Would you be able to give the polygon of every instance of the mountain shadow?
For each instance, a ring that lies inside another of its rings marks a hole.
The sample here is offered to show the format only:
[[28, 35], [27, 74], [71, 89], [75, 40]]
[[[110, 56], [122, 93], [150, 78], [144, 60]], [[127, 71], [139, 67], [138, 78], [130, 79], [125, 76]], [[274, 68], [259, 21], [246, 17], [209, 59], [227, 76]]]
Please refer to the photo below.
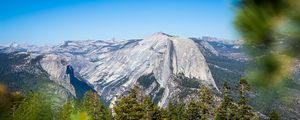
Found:
[[76, 98], [83, 98], [83, 97], [85, 93], [86, 92], [91, 90], [91, 91], [95, 92], [95, 90], [90, 86], [86, 83], [78, 79], [75, 75], [74, 70], [72, 66], [68, 65], [66, 71], [66, 75], [67, 73], [70, 77], [70, 82], [73, 86], [75, 90], [76, 96]]

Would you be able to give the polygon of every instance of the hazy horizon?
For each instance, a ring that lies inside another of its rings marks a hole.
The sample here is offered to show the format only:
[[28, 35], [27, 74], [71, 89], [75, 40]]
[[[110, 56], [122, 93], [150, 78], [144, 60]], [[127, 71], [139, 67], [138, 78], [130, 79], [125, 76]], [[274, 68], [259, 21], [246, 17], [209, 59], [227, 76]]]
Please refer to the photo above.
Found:
[[[163, 32], [156, 32], [145, 36], [141, 38], [130, 38], [124, 39], [126, 38], [121, 39], [117, 39], [113, 37], [109, 39], [75, 39], [63, 40], [53, 43], [42, 43], [38, 44], [26, 42], [20, 42], [12, 41], [8, 43], [0, 43], [0, 46], [9, 46], [13, 44], [24, 45], [33, 45], [44, 46], [62, 44], [67, 41], [89, 41], [87, 40], [95, 41], [99, 41], [97, 40], [104, 41], [111, 41], [116, 40], [114, 41], [130, 40], [139, 39], [143, 39], [152, 35], [156, 33], [163, 33], [174, 36], [178, 36], [176, 35], [170, 34]], [[204, 36], [186, 36], [188, 37], [179, 36], [177, 37], [186, 38], [198, 38], [202, 39], [203, 37], [207, 37], [216, 38], [222, 40], [229, 41], [236, 40], [240, 40], [238, 39], [229, 39], [213, 36], [208, 36], [202, 35]]]

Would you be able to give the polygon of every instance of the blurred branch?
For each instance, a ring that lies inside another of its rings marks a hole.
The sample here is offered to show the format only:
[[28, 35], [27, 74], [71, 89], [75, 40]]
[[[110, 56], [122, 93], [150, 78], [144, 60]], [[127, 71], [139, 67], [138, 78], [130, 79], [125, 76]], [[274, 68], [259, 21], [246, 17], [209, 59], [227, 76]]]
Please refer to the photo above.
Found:
[[[249, 79], [257, 86], [267, 88], [271, 87], [275, 87], [282, 82], [282, 80], [290, 74], [293, 67], [295, 58], [299, 55], [298, 51], [300, 50], [300, 5], [299, 0], [242, 0], [238, 5], [239, 9], [235, 21], [235, 26], [239, 31], [245, 41], [245, 47], [249, 50], [249, 54], [253, 57], [256, 64], [255, 68], [251, 70], [248, 75]], [[285, 37], [280, 37], [283, 35]]]

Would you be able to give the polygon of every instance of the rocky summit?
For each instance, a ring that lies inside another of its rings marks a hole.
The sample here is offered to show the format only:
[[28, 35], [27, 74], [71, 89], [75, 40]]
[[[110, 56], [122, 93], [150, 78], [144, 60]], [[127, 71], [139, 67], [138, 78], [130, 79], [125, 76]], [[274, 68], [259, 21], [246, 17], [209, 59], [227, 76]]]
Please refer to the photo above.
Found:
[[[51, 80], [67, 89], [75, 96], [80, 96], [81, 92], [76, 91], [76, 87], [69, 82], [76, 78], [92, 88], [108, 103], [112, 103], [117, 99], [136, 85], [142, 86], [147, 94], [161, 106], [166, 106], [169, 100], [177, 97], [183, 90], [179, 88], [184, 83], [179, 79], [183, 77], [188, 80], [184, 82], [193, 82], [197, 85], [206, 85], [218, 92], [218, 88], [213, 78], [205, 58], [197, 45], [192, 39], [169, 35], [165, 33], [158, 32], [143, 39], [116, 41], [84, 40], [86, 41], [66, 41], [59, 45], [50, 47], [48, 46], [44, 49], [40, 46], [35, 46], [23, 45], [18, 47], [18, 45], [12, 45], [6, 48], [7, 52], [18, 51], [30, 54], [29, 57], [33, 58], [40, 55], [43, 57], [38, 61], [41, 67], [49, 76], [50, 80]], [[66, 71], [71, 67], [74, 73], [74, 76], [70, 77]], [[186, 88], [192, 89], [191, 85]]]

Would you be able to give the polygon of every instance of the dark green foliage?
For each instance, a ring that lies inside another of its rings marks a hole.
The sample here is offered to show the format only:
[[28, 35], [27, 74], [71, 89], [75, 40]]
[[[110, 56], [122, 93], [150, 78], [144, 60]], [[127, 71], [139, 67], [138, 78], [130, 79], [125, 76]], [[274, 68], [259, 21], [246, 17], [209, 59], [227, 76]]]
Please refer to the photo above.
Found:
[[176, 112], [176, 108], [173, 102], [171, 101], [169, 101], [167, 109], [167, 118], [170, 119], [176, 119], [177, 113]]
[[166, 119], [173, 120], [182, 120], [186, 118], [185, 111], [185, 105], [182, 103], [178, 101], [172, 102], [174, 101], [169, 101], [168, 104], [167, 108], [165, 110], [165, 114], [164, 118]]
[[237, 107], [235, 103], [234, 105], [233, 99], [231, 97], [230, 91], [230, 87], [228, 86], [227, 81], [225, 81], [223, 89], [223, 99], [221, 105], [217, 108], [216, 113], [215, 119], [218, 120], [224, 120], [237, 119], [237, 115], [236, 113], [238, 112], [238, 108]]
[[199, 103], [200, 101], [199, 105], [200, 104], [202, 119], [206, 119], [212, 117], [213, 115], [214, 101], [213, 94], [211, 90], [205, 86], [201, 86], [200, 90], [199, 91], [199, 101], [200, 99]]
[[198, 99], [191, 99], [188, 103], [185, 109], [185, 113], [183, 116], [186, 118], [184, 119], [193, 120], [205, 120], [209, 119], [213, 117], [215, 105], [214, 104], [214, 95], [213, 95], [211, 90], [205, 86], [201, 86], [200, 90], [198, 92]]
[[48, 100], [47, 102], [45, 98], [42, 94], [38, 93], [29, 93], [21, 103], [15, 111], [13, 111], [12, 119], [17, 120], [49, 120], [54, 119], [53, 111]]
[[248, 106], [246, 95], [248, 91], [249, 93], [250, 87], [246, 79], [245, 78], [241, 78], [238, 85], [239, 91], [240, 93], [240, 97], [238, 103], [238, 119], [247, 120], [249, 120], [255, 117], [255, 115], [252, 111], [252, 108], [249, 104]]
[[172, 102], [171, 100], [170, 102], [169, 100], [168, 105], [165, 112], [166, 112], [166, 114], [164, 118], [172, 120], [181, 120], [185, 118], [185, 108], [184, 104], [178, 101]]
[[274, 109], [271, 109], [273, 110], [269, 113], [268, 118], [269, 116], [269, 120], [281, 120], [279, 113]]
[[131, 92], [129, 96], [125, 97], [118, 101], [116, 101], [114, 108], [113, 108], [116, 114], [114, 117], [115, 119], [120, 120], [131, 120], [142, 119], [144, 116], [144, 110], [142, 104], [138, 102], [137, 88], [135, 87]]
[[145, 113], [145, 114], [143, 118], [144, 119], [148, 120], [152, 119], [154, 111], [154, 104], [149, 97], [148, 97], [144, 98], [143, 104]]
[[238, 104], [238, 118], [241, 119], [249, 120], [254, 117], [254, 113], [252, 112], [252, 108], [249, 104], [248, 106], [246, 98], [247, 97], [241, 96], [239, 101]]
[[[254, 115], [251, 108], [247, 103], [246, 97], [242, 97], [247, 93], [249, 87], [245, 87], [249, 84], [242, 78], [239, 85], [241, 96], [238, 104], [234, 104], [230, 96], [229, 86], [225, 83], [224, 86], [224, 98], [221, 105], [215, 111], [214, 98], [212, 92], [209, 88], [202, 86], [198, 93], [198, 99], [192, 99], [186, 105], [181, 102], [177, 101], [174, 102], [170, 101], [166, 109], [163, 109], [154, 104], [149, 97], [143, 95], [138, 87], [134, 87], [129, 95], [116, 102], [113, 109], [115, 113], [114, 119], [119, 120], [135, 120], [139, 119], [150, 120], [160, 120], [164, 119], [173, 120], [205, 120], [213, 118], [220, 120], [238, 119], [243, 120], [254, 119]], [[71, 120], [75, 119], [104, 120], [112, 120], [112, 111], [109, 111], [102, 103], [97, 94], [92, 91], [88, 91], [82, 100], [79, 99], [73, 100], [70, 97], [63, 106], [58, 114], [56, 114], [50, 104], [51, 101], [47, 101], [46, 97], [38, 93], [29, 93], [17, 108], [11, 112], [12, 114], [9, 118], [17, 120], [22, 119], [26, 120], [37, 119], [42, 120], [46, 119]], [[276, 117], [276, 113], [269, 113], [273, 116]]]
[[153, 73], [152, 73], [148, 75], [144, 75], [138, 78], [137, 81], [140, 85], [142, 85], [145, 89], [149, 88], [149, 87], [153, 82], [157, 82], [156, 81], [155, 77]]
[[243, 96], [248, 92], [250, 91], [250, 86], [246, 79], [242, 77], [242, 79], [241, 77], [238, 85], [239, 91], [241, 96]]
[[179, 74], [173, 76], [174, 82], [179, 85], [176, 87], [182, 92], [179, 92], [177, 97], [179, 101], [180, 100], [184, 100], [182, 99], [189, 97], [189, 95], [195, 94], [197, 93], [197, 89], [198, 89], [201, 83], [200, 82], [201, 80], [193, 78], [186, 77], [183, 73], [179, 73]]
[[[244, 46], [246, 46], [249, 51], [249, 55], [254, 59], [255, 65], [249, 72], [248, 76], [252, 84], [254, 84], [261, 98], [255, 98], [259, 100], [256, 105], [259, 110], [267, 111], [270, 107], [274, 106], [282, 110], [279, 112], [286, 114], [285, 116], [289, 119], [294, 119], [299, 117], [298, 106], [295, 102], [298, 97], [299, 90], [295, 89], [296, 84], [292, 85], [290, 89], [283, 86], [288, 82], [285, 78], [289, 76], [295, 70], [291, 70], [297, 63], [299, 57], [300, 43], [300, 7], [299, 0], [240, 0], [242, 1], [236, 16], [235, 25], [241, 34], [245, 42]], [[286, 101], [288, 101], [294, 104], [287, 106], [281, 104], [291, 104]]]
[[186, 76], [182, 73], [180, 73], [176, 76], [177, 78], [176, 77], [177, 80], [176, 81], [178, 82], [180, 86], [187, 88], [199, 88], [200, 83], [197, 79], [185, 77]]
[[189, 120], [200, 120], [202, 116], [200, 115], [202, 115], [201, 110], [200, 106], [199, 108], [199, 103], [197, 102], [193, 99], [191, 99], [188, 104], [187, 106], [186, 113], [186, 119]]
[[71, 120], [70, 117], [71, 114], [74, 110], [71, 99], [69, 98], [66, 103], [67, 104], [63, 105], [62, 109], [59, 114], [59, 118], [57, 119], [62, 120]]
[[160, 88], [158, 92], [157, 92], [155, 97], [153, 101], [155, 102], [153, 103], [158, 103], [161, 98], [163, 97], [164, 89], [165, 88]]
[[82, 110], [87, 112], [90, 117], [91, 115], [91, 120], [105, 120], [110, 119], [109, 116], [109, 111], [108, 111], [100, 100], [100, 98], [97, 94], [92, 91], [87, 91], [89, 92], [86, 92], [84, 96], [82, 106], [83, 108], [84, 109]]
[[161, 112], [160, 108], [151, 101], [150, 97], [145, 97], [142, 104], [144, 110], [144, 114], [143, 119], [148, 120], [158, 120], [162, 119], [163, 115]]
[[181, 120], [185, 118], [186, 114], [185, 109], [185, 104], [184, 103], [179, 101], [175, 101], [176, 110], [177, 114], [177, 120]]
[[211, 90], [207, 87], [203, 85], [203, 87], [202, 85], [199, 91], [199, 96], [200, 102], [201, 102], [207, 105], [207, 106], [211, 106], [213, 103], [213, 95]]
[[121, 120], [135, 120], [139, 119], [150, 120], [160, 120], [167, 117], [167, 112], [166, 112], [151, 101], [150, 97], [144, 95], [139, 93], [138, 91], [140, 91], [138, 87], [136, 85], [131, 91], [129, 95], [125, 97], [124, 96], [121, 100], [117, 101], [113, 109], [114, 109], [115, 115], [114, 114], [114, 119]]
[[246, 79], [242, 77], [236, 87], [238, 88], [240, 94], [239, 97], [237, 104], [235, 103], [234, 102], [231, 96], [230, 92], [230, 88], [227, 83], [227, 82], [224, 83], [223, 94], [223, 99], [221, 104], [216, 110], [215, 119], [218, 120], [232, 120], [230, 119], [239, 120], [245, 120], [258, 119], [254, 112], [253, 111], [251, 106], [249, 104], [248, 106], [247, 95], [250, 90], [250, 87]]
[[111, 112], [104, 106], [100, 99], [98, 95], [92, 91], [89, 91], [85, 93], [83, 100], [79, 99], [76, 99], [71, 101], [71, 99], [68, 99], [68, 100], [65, 104], [61, 110], [59, 114], [59, 120], [68, 120], [72, 119], [72, 116], [75, 119], [80, 119], [81, 117], [85, 118], [89, 118], [89, 120], [111, 120], [112, 118]]

